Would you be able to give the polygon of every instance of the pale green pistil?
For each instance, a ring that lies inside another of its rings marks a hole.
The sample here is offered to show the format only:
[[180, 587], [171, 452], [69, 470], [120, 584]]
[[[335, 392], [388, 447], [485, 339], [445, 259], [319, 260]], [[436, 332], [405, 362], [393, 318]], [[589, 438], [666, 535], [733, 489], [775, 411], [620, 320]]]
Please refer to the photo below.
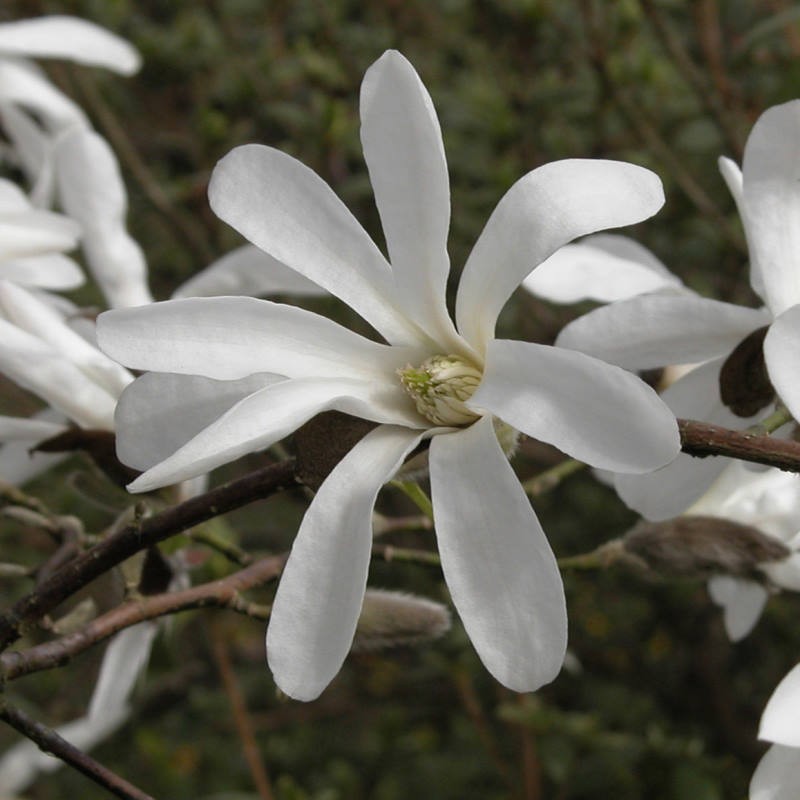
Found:
[[417, 368], [409, 366], [398, 371], [402, 385], [414, 401], [418, 412], [437, 425], [448, 426], [464, 426], [472, 423], [480, 416], [464, 405], [474, 393], [482, 379], [482, 373], [468, 362], [454, 355], [436, 355], [426, 360]]

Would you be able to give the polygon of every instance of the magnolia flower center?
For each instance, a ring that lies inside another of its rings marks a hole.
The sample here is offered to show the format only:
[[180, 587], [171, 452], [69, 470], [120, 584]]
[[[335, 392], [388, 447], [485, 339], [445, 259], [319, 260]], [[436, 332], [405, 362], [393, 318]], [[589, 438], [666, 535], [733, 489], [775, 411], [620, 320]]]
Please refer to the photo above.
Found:
[[467, 426], [478, 419], [480, 415], [469, 409], [465, 404], [474, 393], [482, 379], [481, 371], [460, 357], [452, 355], [436, 355], [426, 360], [418, 367], [409, 366], [398, 371], [401, 383], [414, 402], [419, 413], [435, 424], [445, 426]]

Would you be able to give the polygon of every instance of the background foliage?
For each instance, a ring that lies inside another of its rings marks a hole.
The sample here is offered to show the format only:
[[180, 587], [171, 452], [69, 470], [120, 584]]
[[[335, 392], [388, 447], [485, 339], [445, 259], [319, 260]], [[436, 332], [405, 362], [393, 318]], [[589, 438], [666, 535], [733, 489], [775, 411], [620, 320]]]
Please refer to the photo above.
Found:
[[[6, 0], [0, 8], [0, 22], [54, 12], [81, 15], [126, 36], [143, 52], [145, 68], [134, 79], [58, 64], [46, 66], [51, 77], [81, 103], [120, 156], [131, 196], [130, 227], [148, 255], [157, 298], [240, 241], [208, 208], [204, 192], [215, 161], [239, 143], [262, 141], [294, 155], [325, 177], [380, 243], [381, 236], [358, 140], [357, 92], [364, 70], [388, 47], [398, 48], [412, 61], [432, 95], [441, 120], [454, 192], [451, 255], [456, 272], [497, 200], [518, 177], [542, 163], [564, 157], [606, 157], [632, 161], [657, 171], [664, 183], [668, 202], [658, 217], [632, 231], [693, 288], [708, 296], [754, 304], [746, 279], [746, 250], [734, 207], [715, 165], [719, 154], [739, 159], [752, 122], [769, 106], [800, 96], [800, 8], [785, 0], [377, 0], [371, 3], [264, 0]], [[648, 581], [620, 570], [566, 573], [573, 667], [534, 696], [517, 696], [498, 687], [482, 668], [458, 624], [444, 640], [422, 649], [355, 656], [319, 701], [304, 706], [277, 698], [263, 657], [263, 624], [225, 612], [192, 612], [174, 619], [159, 640], [131, 722], [96, 752], [99, 759], [159, 798], [258, 798], [232, 718], [228, 660], [245, 703], [275, 796], [284, 800], [431, 797], [694, 800], [742, 798], [762, 748], [755, 740], [758, 717], [770, 692], [798, 657], [797, 597], [775, 596], [755, 632], [741, 644], [729, 645], [702, 581]], [[534, 503], [558, 556], [584, 552], [628, 529], [635, 517], [588, 474], [578, 474]], [[93, 651], [65, 668], [19, 681], [14, 695], [32, 714], [53, 724], [80, 715], [91, 692], [99, 655]], [[251, 552], [281, 551], [291, 540], [307, 500], [299, 491], [238, 512], [225, 523]], [[589, 307], [555, 308], [519, 294], [501, 321], [504, 334], [548, 343], [566, 321]], [[61, 513], [79, 513], [100, 529], [112, 515], [95, 501], [98, 488], [75, 492], [76, 474], [88, 481], [83, 463], [76, 462], [37, 486]], [[446, 599], [437, 568], [375, 561], [370, 582]], [[81, 776], [64, 770], [42, 779], [28, 794], [37, 800], [104, 796]], [[1, 544], [35, 564], [51, 544], [12, 524]], [[526, 477], [558, 461], [557, 452], [528, 442], [516, 464]], [[357, 326], [361, 323], [331, 299], [311, 305]], [[197, 567], [198, 580], [230, 569], [217, 555]], [[397, 544], [428, 546], [429, 532], [394, 536]], [[218, 472], [217, 481], [264, 461], [254, 457]], [[382, 511], [408, 512], [401, 499], [386, 491]], [[77, 300], [96, 304], [100, 297], [78, 292]], [[17, 739], [0, 728], [0, 747]], [[6, 395], [4, 406], [30, 400]], [[102, 498], [118, 508], [120, 496]]]

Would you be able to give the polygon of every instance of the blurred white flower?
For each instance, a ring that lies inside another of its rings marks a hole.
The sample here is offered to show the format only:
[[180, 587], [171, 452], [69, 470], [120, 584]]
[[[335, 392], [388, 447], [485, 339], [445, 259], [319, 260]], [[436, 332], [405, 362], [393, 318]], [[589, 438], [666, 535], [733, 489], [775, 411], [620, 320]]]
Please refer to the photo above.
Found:
[[[456, 302], [456, 328], [447, 311], [444, 292], [450, 268], [446, 247], [450, 213], [448, 176], [439, 124], [429, 96], [412, 66], [397, 52], [389, 51], [366, 72], [361, 95], [362, 142], [391, 260], [391, 265], [322, 179], [294, 159], [270, 148], [252, 145], [236, 149], [218, 164], [209, 189], [212, 208], [258, 247], [348, 303], [391, 344], [378, 344], [303, 309], [246, 298], [189, 299], [106, 313], [98, 320], [101, 347], [121, 362], [139, 369], [202, 375], [210, 381], [231, 381], [272, 371], [289, 377], [245, 398], [167, 459], [153, 466], [129, 488], [140, 492], [197, 474], [280, 440], [322, 410], [337, 409], [378, 423], [329, 474], [306, 513], [278, 589], [267, 637], [268, 657], [277, 683], [287, 695], [314, 699], [337, 673], [350, 647], [367, 580], [373, 503], [379, 490], [423, 439], [430, 439], [430, 471], [440, 556], [453, 601], [484, 664], [505, 685], [524, 692], [553, 679], [563, 663], [566, 641], [566, 610], [560, 576], [550, 546], [499, 444], [495, 430], [516, 429], [557, 446], [585, 461], [620, 471], [647, 471], [672, 460], [680, 448], [675, 420], [654, 392], [629, 373], [570, 350], [494, 338], [495, 320], [508, 297], [530, 271], [574, 237], [646, 219], [664, 202], [659, 180], [647, 170], [615, 161], [569, 160], [543, 166], [519, 180], [497, 205], [463, 270]], [[164, 408], [159, 375], [136, 381], [122, 397], [128, 412], [119, 432], [122, 447], [139, 448], [145, 464], [152, 417]], [[467, 372], [479, 376], [466, 388], [463, 379]]]

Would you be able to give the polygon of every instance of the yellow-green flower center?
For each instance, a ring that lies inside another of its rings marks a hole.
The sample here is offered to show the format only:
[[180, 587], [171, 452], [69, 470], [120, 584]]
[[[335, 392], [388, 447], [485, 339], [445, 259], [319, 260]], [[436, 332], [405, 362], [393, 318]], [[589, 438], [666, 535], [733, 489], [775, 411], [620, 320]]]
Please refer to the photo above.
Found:
[[418, 367], [409, 366], [398, 371], [401, 384], [414, 401], [418, 412], [435, 424], [445, 426], [464, 426], [473, 423], [480, 415], [469, 409], [465, 404], [474, 393], [482, 379], [481, 371], [465, 360], [455, 355], [436, 355], [426, 360]]

